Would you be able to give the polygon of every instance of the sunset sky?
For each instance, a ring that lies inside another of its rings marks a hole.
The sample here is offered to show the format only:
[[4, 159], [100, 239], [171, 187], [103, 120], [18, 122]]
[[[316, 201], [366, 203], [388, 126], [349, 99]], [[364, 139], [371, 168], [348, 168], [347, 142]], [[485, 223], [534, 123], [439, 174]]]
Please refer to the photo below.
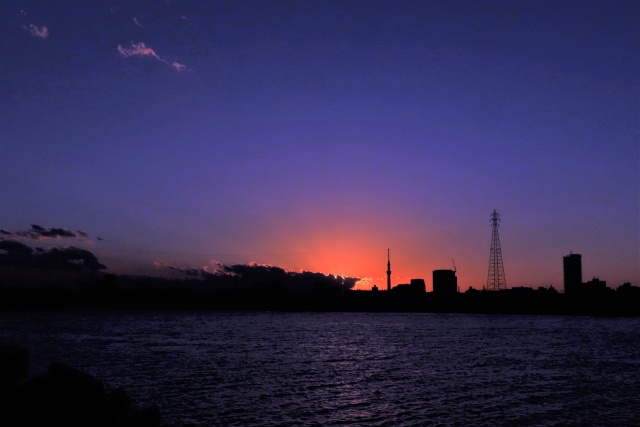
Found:
[[[457, 267], [460, 290], [486, 284], [491, 240], [490, 216], [495, 208], [502, 218], [500, 233], [507, 286], [562, 286], [562, 257], [572, 252], [582, 254], [584, 280], [597, 276], [614, 288], [627, 281], [640, 286], [640, 1], [265, 1], [7, 1], [0, 4], [0, 228], [33, 246], [72, 245], [91, 250], [113, 273], [161, 273], [165, 266], [195, 267], [256, 262], [291, 269], [361, 277], [357, 288], [384, 287], [388, 247], [391, 251], [393, 285], [424, 277], [430, 291], [432, 270]], [[32, 224], [74, 231], [75, 237], [28, 236]]]

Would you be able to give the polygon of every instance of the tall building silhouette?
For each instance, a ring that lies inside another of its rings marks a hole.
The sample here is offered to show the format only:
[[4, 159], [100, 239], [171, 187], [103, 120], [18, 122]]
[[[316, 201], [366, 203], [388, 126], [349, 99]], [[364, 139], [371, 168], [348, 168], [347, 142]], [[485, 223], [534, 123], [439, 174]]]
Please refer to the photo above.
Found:
[[490, 252], [489, 269], [488, 273], [487, 286], [487, 290], [501, 290], [506, 289], [506, 281], [503, 264], [501, 250], [500, 241], [498, 231], [500, 219], [498, 214], [495, 209], [494, 210], [491, 216], [492, 230], [492, 238]]
[[410, 287], [413, 292], [418, 294], [422, 294], [426, 293], [426, 285], [424, 279], [416, 278], [418, 279], [411, 279], [410, 283]]
[[433, 270], [432, 276], [433, 280], [433, 293], [436, 295], [449, 295], [457, 293], [457, 282], [456, 271], [452, 270], [444, 269], [442, 270]]
[[581, 255], [571, 253], [563, 257], [564, 288], [565, 294], [569, 294], [578, 290], [582, 283], [582, 278]]
[[390, 291], [391, 289], [391, 278], [390, 259], [390, 249], [388, 249], [388, 254], [387, 273], [387, 291]]

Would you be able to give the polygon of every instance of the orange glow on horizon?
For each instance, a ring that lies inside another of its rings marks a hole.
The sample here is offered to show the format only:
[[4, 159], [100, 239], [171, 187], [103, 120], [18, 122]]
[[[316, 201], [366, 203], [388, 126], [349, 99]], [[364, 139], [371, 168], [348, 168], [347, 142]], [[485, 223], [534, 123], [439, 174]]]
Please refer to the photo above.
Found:
[[[381, 290], [386, 290], [387, 247], [391, 249], [391, 279], [392, 287], [409, 282], [415, 278], [423, 278], [430, 292], [432, 288], [432, 271], [436, 269], [453, 269], [451, 257], [448, 253], [439, 253], [451, 250], [439, 242], [451, 239], [444, 231], [435, 231], [430, 234], [424, 232], [417, 233], [409, 229], [404, 229], [397, 224], [385, 227], [383, 223], [376, 223], [369, 215], [365, 218], [354, 213], [352, 218], [331, 214], [324, 217], [322, 221], [309, 219], [300, 220], [293, 234], [289, 223], [279, 228], [275, 223], [271, 230], [282, 252], [261, 261], [293, 271], [307, 271], [333, 275], [360, 278], [353, 289], [358, 290], [369, 290], [375, 285]], [[466, 268], [467, 274], [458, 275], [460, 290], [464, 291], [470, 286], [481, 289], [483, 281], [468, 274], [471, 270], [469, 263], [457, 261]], [[378, 229], [389, 228], [395, 238], [385, 242]], [[477, 265], [475, 271], [484, 271], [484, 266]]]

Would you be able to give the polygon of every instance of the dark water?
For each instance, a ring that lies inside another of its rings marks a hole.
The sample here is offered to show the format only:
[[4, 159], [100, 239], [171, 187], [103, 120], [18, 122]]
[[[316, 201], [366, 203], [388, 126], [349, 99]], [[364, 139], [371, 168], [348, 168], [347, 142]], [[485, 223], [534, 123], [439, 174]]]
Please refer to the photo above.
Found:
[[325, 313], [154, 313], [81, 313], [63, 314], [41, 313], [0, 313], [0, 342], [30, 347], [30, 374], [43, 373], [53, 359], [85, 371], [104, 381], [106, 388], [122, 386], [140, 406], [159, 404], [165, 426], [181, 426], [189, 422], [199, 426], [274, 426], [285, 425], [318, 426], [358, 425], [371, 426], [485, 426], [520, 425], [549, 426], [628, 426], [640, 424], [640, 318], [615, 318], [467, 315]]

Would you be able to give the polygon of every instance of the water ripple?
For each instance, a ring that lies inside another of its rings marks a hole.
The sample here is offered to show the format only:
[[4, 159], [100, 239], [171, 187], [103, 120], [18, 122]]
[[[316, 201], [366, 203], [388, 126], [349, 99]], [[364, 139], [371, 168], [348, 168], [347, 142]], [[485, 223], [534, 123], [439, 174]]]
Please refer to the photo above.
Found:
[[79, 313], [57, 314], [39, 313], [0, 314], [0, 339], [5, 343], [30, 346], [32, 375], [44, 370], [53, 359], [80, 368], [103, 380], [107, 386], [123, 386], [136, 402], [160, 405], [165, 426], [195, 425], [250, 426], [463, 426], [525, 425], [544, 426], [583, 425], [633, 425], [640, 415], [640, 319], [607, 319], [574, 317], [327, 313]]

